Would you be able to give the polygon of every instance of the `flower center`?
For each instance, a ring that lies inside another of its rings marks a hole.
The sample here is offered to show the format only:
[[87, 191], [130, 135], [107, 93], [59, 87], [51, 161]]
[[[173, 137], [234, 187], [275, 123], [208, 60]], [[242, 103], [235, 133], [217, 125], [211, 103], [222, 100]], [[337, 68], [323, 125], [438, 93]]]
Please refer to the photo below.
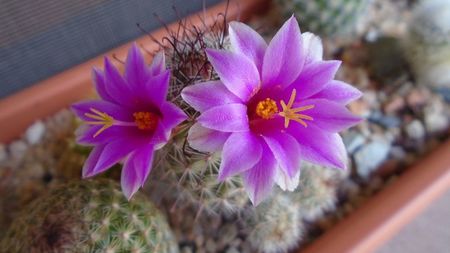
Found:
[[269, 98], [266, 98], [266, 99], [259, 102], [258, 103], [256, 107], [256, 114], [260, 117], [264, 119], [271, 119], [277, 112], [278, 114], [278, 109], [277, 105], [275, 101]]
[[285, 128], [288, 128], [290, 121], [291, 120], [292, 120], [299, 123], [305, 127], [307, 127], [307, 123], [304, 121], [307, 120], [312, 121], [313, 119], [312, 117], [301, 113], [300, 112], [312, 109], [316, 106], [312, 105], [309, 105], [296, 108], [292, 108], [293, 105], [296, 97], [296, 89], [293, 89], [291, 95], [290, 99], [287, 104], [282, 100], [280, 101], [283, 111], [278, 114], [283, 117], [284, 117], [285, 121]]
[[133, 113], [134, 122], [123, 121], [115, 119], [111, 116], [104, 112], [102, 112], [93, 108], [90, 108], [90, 112], [83, 114], [92, 120], [86, 121], [87, 124], [92, 125], [99, 125], [103, 126], [93, 135], [94, 138], [100, 134], [104, 131], [112, 126], [131, 127], [137, 127], [141, 130], [155, 130], [157, 126], [159, 118], [157, 114], [150, 112], [137, 112]]
[[154, 113], [150, 112], [135, 112], [133, 114], [137, 127], [141, 130], [152, 130], [156, 129], [158, 121], [158, 115]]

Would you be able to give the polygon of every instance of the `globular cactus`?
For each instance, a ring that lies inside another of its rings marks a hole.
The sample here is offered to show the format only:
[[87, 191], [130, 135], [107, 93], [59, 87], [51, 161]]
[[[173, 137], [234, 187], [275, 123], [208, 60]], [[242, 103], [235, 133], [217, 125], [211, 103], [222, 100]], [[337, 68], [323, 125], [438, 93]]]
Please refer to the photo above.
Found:
[[130, 201], [125, 198], [120, 190], [119, 184], [110, 180], [85, 180], [73, 182], [54, 188], [48, 194], [41, 196], [24, 209], [14, 222], [0, 244], [0, 252], [178, 252], [178, 248], [170, 229], [163, 215], [149, 202], [143, 196], [138, 194]]
[[277, 0], [281, 10], [285, 16], [289, 16], [293, 13], [295, 14], [303, 28], [303, 31], [309, 31], [313, 33], [325, 36], [331, 36], [349, 33], [351, 33], [360, 19], [367, 12], [371, 0]]
[[409, 29], [409, 35], [405, 41], [406, 47], [406, 57], [409, 61], [418, 83], [438, 87], [445, 87], [450, 88], [450, 2], [446, 0], [430, 0], [426, 1], [420, 1], [414, 8], [410, 22]]
[[325, 211], [335, 208], [337, 184], [343, 172], [335, 171], [332, 169], [310, 164], [305, 162], [301, 169], [300, 181], [299, 186], [294, 192], [289, 194], [293, 201], [294, 202], [299, 204], [302, 217], [306, 220], [312, 221], [322, 216]]
[[246, 192], [239, 177], [230, 178], [221, 182], [217, 180], [220, 163], [220, 154], [211, 154], [201, 153], [189, 147], [186, 142], [184, 133], [175, 138], [168, 145], [157, 153], [156, 160], [153, 176], [150, 177], [150, 191], [153, 196], [165, 198], [176, 205], [182, 206], [189, 206], [197, 208], [199, 214], [203, 211], [210, 214], [231, 214], [241, 210], [248, 205], [249, 200]]
[[285, 252], [297, 246], [303, 234], [303, 225], [299, 210], [300, 203], [295, 203], [292, 199], [285, 195], [279, 193], [273, 195], [271, 198], [259, 205], [251, 211], [247, 219], [247, 229], [251, 229], [247, 239], [254, 248], [260, 252], [270, 253]]

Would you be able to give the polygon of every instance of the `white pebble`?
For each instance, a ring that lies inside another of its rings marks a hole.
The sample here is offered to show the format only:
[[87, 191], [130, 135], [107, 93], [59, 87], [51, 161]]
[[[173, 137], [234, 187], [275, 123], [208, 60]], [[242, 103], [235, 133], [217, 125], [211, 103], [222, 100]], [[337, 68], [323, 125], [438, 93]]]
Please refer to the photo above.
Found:
[[35, 144], [39, 143], [43, 136], [45, 132], [45, 126], [43, 122], [41, 121], [37, 121], [26, 130], [25, 134], [25, 138], [29, 144]]
[[18, 140], [13, 142], [9, 145], [9, 149], [11, 157], [15, 159], [21, 159], [25, 154], [28, 147], [25, 141], [21, 140]]
[[414, 120], [407, 125], [405, 130], [409, 137], [413, 139], [420, 140], [424, 138], [426, 133], [425, 129], [423, 125], [418, 119]]

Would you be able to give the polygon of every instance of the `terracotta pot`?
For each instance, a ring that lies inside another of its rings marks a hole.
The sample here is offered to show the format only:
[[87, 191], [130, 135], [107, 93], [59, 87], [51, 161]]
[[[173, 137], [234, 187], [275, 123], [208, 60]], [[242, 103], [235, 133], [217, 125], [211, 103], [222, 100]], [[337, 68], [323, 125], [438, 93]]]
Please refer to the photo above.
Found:
[[[304, 252], [318, 252], [323, 253], [334, 252], [371, 252], [395, 234], [399, 229], [410, 221], [435, 199], [450, 187], [450, 141], [448, 141], [426, 158], [419, 162], [411, 168], [395, 182], [369, 200], [361, 207], [306, 248]], [[79, 65], [39, 83], [29, 88], [0, 101], [0, 142], [8, 142], [16, 138], [32, 123], [36, 120], [50, 115], [78, 100], [92, 94], [91, 69], [95, 66], [101, 66], [103, 57], [101, 56]], [[266, 0], [244, 0], [230, 3], [228, 11], [228, 18], [246, 20], [251, 14], [265, 6]], [[223, 3], [210, 8], [206, 13], [206, 23], [211, 23], [217, 14], [224, 11], [227, 4]], [[107, 55], [115, 54], [119, 59], [124, 59], [130, 45], [126, 44], [107, 53]], [[143, 37], [136, 40], [139, 44], [150, 50], [157, 49], [157, 45], [148, 37]], [[152, 33], [153, 37], [160, 40], [166, 33], [163, 28]], [[200, 20], [196, 14], [187, 18], [194, 24], [199, 24]], [[175, 28], [177, 24], [172, 24], [168, 28]]]

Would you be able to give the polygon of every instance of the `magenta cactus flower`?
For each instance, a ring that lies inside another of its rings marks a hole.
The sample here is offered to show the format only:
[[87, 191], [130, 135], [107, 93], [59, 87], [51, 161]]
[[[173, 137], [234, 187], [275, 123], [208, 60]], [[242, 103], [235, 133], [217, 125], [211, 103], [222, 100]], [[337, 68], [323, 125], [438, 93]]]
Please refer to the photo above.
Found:
[[104, 71], [94, 69], [93, 77], [100, 100], [85, 101], [72, 105], [73, 112], [86, 123], [77, 132], [77, 141], [81, 144], [90, 145], [94, 147], [85, 164], [82, 171], [83, 178], [91, 177], [104, 171], [120, 161], [125, 160], [121, 176], [121, 184], [124, 195], [129, 199], [144, 183], [151, 170], [154, 151], [162, 147], [169, 139], [172, 129], [187, 118], [184, 112], [171, 103], [166, 101], [166, 96], [168, 91], [170, 72], [165, 69], [164, 53], [156, 55], [151, 65], [147, 66], [138, 47], [134, 44], [129, 51], [125, 66], [125, 73], [123, 78], [107, 57], [104, 62]]
[[201, 113], [196, 122], [190, 130], [188, 140], [192, 147], [201, 151], [209, 152], [222, 151], [222, 161], [219, 173], [219, 181], [240, 173], [250, 198], [254, 205], [260, 203], [270, 191], [275, 182], [284, 190], [294, 190], [299, 182], [301, 160], [309, 161], [317, 164], [345, 169], [346, 165], [346, 151], [338, 132], [358, 123], [361, 119], [355, 116], [346, 109], [345, 105], [362, 95], [359, 91], [344, 82], [333, 80], [340, 63], [339, 61], [326, 61], [322, 59], [323, 49], [319, 38], [310, 33], [301, 34], [296, 18], [292, 17], [281, 27], [268, 46], [259, 34], [243, 23], [231, 22], [229, 26], [229, 34], [233, 51], [207, 49], [207, 56], [221, 80], [201, 83], [185, 88], [182, 92], [183, 99]]

